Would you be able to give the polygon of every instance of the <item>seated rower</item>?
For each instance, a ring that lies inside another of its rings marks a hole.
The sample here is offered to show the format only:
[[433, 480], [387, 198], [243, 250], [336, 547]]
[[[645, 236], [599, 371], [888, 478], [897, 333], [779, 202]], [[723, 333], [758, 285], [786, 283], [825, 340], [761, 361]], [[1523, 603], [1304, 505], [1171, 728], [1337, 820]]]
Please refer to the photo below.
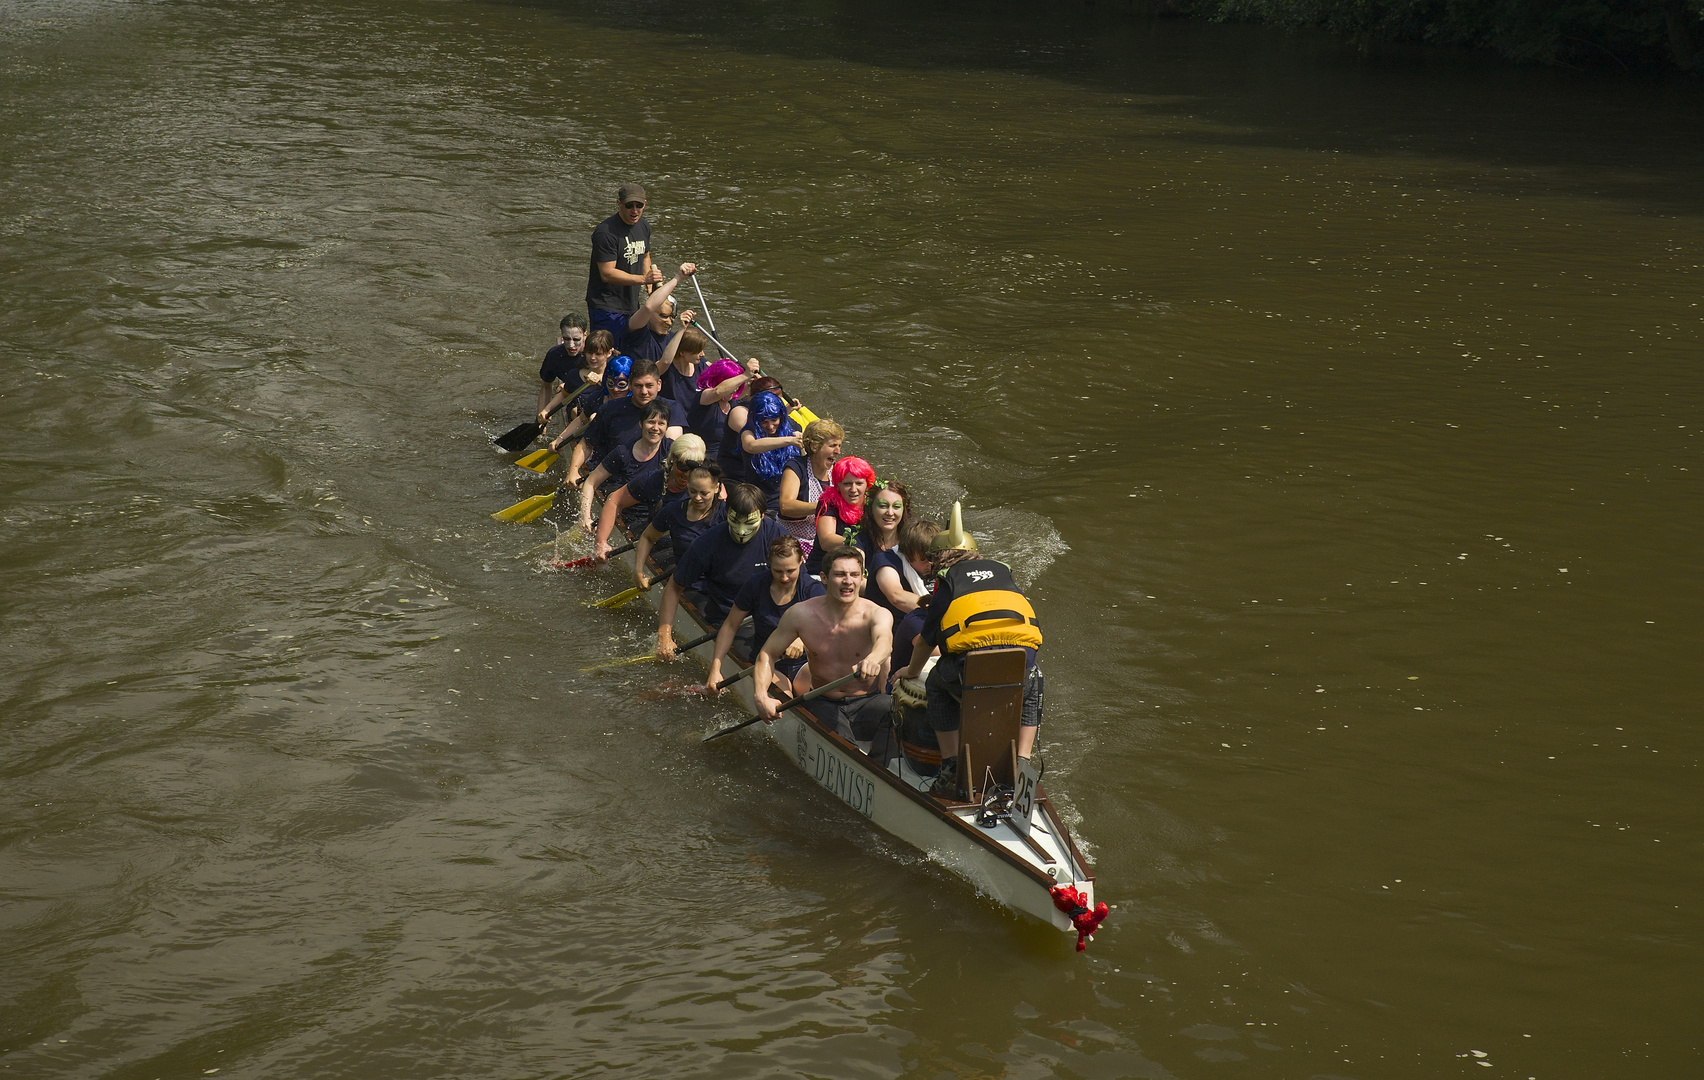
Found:
[[[617, 446], [630, 444], [638, 438], [640, 424], [639, 411], [654, 400], [662, 400], [670, 409], [671, 415], [666, 437], [676, 439], [684, 432], [685, 410], [677, 403], [660, 398], [661, 379], [654, 361], [640, 359], [629, 362], [629, 393], [626, 398], [607, 402], [601, 407], [573, 454], [568, 476], [579, 476], [582, 468], [589, 471]], [[626, 357], [616, 357], [608, 366], [613, 368]]]
[[[959, 736], [965, 655], [983, 649], [1022, 646], [1027, 658], [1017, 750], [1020, 771], [1031, 757], [1042, 712], [1045, 680], [1035, 660], [1043, 638], [1034, 610], [1017, 586], [1007, 565], [978, 554], [975, 539], [963, 530], [961, 508], [955, 502], [949, 528], [935, 537], [930, 547], [936, 581], [920, 634], [922, 642], [896, 680], [895, 691], [903, 702], [926, 695], [928, 722], [938, 737], [942, 761], [930, 793], [940, 798], [957, 798], [964, 788], [958, 771]], [[939, 648], [941, 654], [924, 687], [917, 681], [925, 662]]]
[[581, 367], [572, 372], [543, 411], [548, 414], [569, 403], [568, 393], [585, 383], [592, 383], [572, 399], [572, 406], [568, 424], [560, 434], [549, 443], [549, 448], [555, 453], [570, 439], [582, 432], [595, 414], [606, 395], [603, 384], [605, 368], [609, 359], [614, 355], [612, 339], [607, 331], [595, 330], [586, 336], [586, 343], [581, 359]]
[[[647, 562], [654, 546], [662, 540], [677, 559], [705, 531], [725, 526], [726, 511], [720, 480], [713, 466], [695, 466], [688, 472], [684, 497], [670, 499], [658, 508], [635, 545], [635, 582], [643, 589], [651, 586]], [[681, 440], [697, 438], [689, 433]]]
[[767, 564], [768, 544], [784, 534], [777, 523], [763, 516], [764, 500], [761, 490], [749, 484], [735, 484], [728, 490], [726, 527], [708, 530], [698, 537], [687, 551], [676, 553], [678, 560], [659, 605], [657, 652], [659, 660], [674, 660], [673, 621], [682, 595], [693, 600], [705, 622], [719, 627], [747, 579]]
[[906, 523], [900, 530], [898, 547], [883, 552], [872, 561], [873, 572], [865, 596], [889, 611], [895, 622], [893, 663], [895, 670], [902, 670], [909, 664], [915, 639], [920, 632], [931, 590], [928, 581], [932, 579], [930, 544], [941, 529], [937, 523], [924, 519]]
[[777, 394], [766, 392], [756, 394], [748, 409], [748, 420], [741, 434], [741, 446], [744, 457], [745, 481], [762, 488], [766, 499], [766, 512], [772, 516], [778, 512], [781, 482], [789, 461], [800, 455], [803, 438], [800, 428], [790, 417], [785, 402]]
[[[672, 441], [664, 437], [671, 414], [669, 407], [660, 400], [654, 400], [640, 409], [641, 426], [639, 438], [629, 446], [619, 446], [604, 459], [580, 487], [581, 501], [579, 519], [580, 527], [590, 535], [592, 531], [593, 501], [598, 495], [607, 495], [611, 489], [626, 486], [644, 474], [660, 470], [667, 457]], [[625, 527], [637, 528], [649, 519], [655, 507], [636, 502], [623, 516]]]
[[536, 422], [543, 426], [555, 410], [552, 406], [559, 403], [553, 401], [559, 381], [565, 390], [578, 386], [583, 381], [575, 377], [583, 363], [587, 336], [585, 317], [572, 312], [559, 322], [559, 342], [547, 351], [539, 369], [540, 385], [536, 410]]
[[874, 481], [874, 472], [863, 458], [848, 456], [837, 460], [831, 470], [832, 485], [821, 494], [816, 521], [816, 543], [807, 560], [806, 570], [814, 576], [820, 574], [823, 560], [828, 553], [853, 542], [866, 510], [866, 497], [869, 484]]
[[860, 677], [802, 706], [828, 727], [866, 752], [888, 715], [893, 701], [885, 692], [892, 641], [892, 620], [887, 611], [862, 597], [866, 574], [863, 553], [855, 547], [843, 546], [827, 556], [824, 563], [824, 595], [795, 604], [784, 615], [755, 660], [754, 697], [760, 715], [771, 721], [779, 715], [771, 684], [777, 663], [794, 642], [802, 639], [809, 664], [798, 677], [825, 684], [851, 672]]
[[[594, 556], [600, 565], [606, 561], [612, 546], [609, 542], [617, 517], [634, 510], [632, 517], [637, 518], [641, 512], [652, 516], [669, 503], [685, 498], [690, 472], [701, 465], [704, 454], [704, 443], [696, 435], [687, 434], [673, 441], [666, 452], [666, 467], [653, 472], [644, 472], [610, 494], [601, 511], [595, 539]], [[638, 560], [643, 567], [643, 557]]]
[[686, 431], [700, 434], [708, 419], [709, 406], [704, 403], [697, 382], [699, 375], [709, 366], [703, 354], [708, 343], [704, 334], [692, 326], [694, 314], [691, 310], [681, 312], [680, 325], [670, 336], [658, 362], [663, 381], [662, 396], [682, 405], [687, 415]]
[[[600, 395], [589, 418], [581, 414], [576, 404], [576, 419], [549, 443], [551, 451], [559, 451], [561, 446], [576, 434], [589, 429], [603, 411], [616, 403], [627, 399], [631, 389], [630, 375], [633, 361], [627, 356], [615, 356], [606, 361], [601, 379]], [[576, 488], [580, 482], [580, 466], [585, 463], [589, 451], [584, 438], [574, 448], [562, 485], [565, 488]]]
[[760, 375], [745, 384], [746, 403], [731, 404], [725, 416], [717, 452], [716, 464], [722, 469], [725, 482], [746, 481], [743, 437], [749, 418], [749, 404], [759, 393], [770, 392], [783, 396], [781, 383], [772, 377]]
[[833, 484], [831, 468], [840, 455], [844, 437], [844, 428], [831, 419], [818, 418], [803, 429], [802, 455], [790, 459], [781, 480], [777, 518], [788, 533], [798, 539], [807, 558], [815, 545], [816, 535], [815, 519], [823, 491]]
[[[721, 449], [724, 432], [728, 431], [728, 418], [736, 400], [744, 394], [748, 384], [759, 378], [759, 363], [754, 357], [742, 365], [735, 360], [724, 358], [706, 364], [694, 380], [701, 412], [694, 418], [689, 407], [689, 419], [694, 431], [706, 439], [706, 444]], [[737, 454], [737, 443], [732, 450]]]
[[876, 559], [879, 554], [896, 550], [901, 532], [911, 521], [909, 493], [904, 485], [894, 480], [878, 478], [870, 486], [865, 497], [866, 512], [863, 516], [855, 543], [864, 550], [871, 569], [872, 581], [876, 573]]
[[642, 306], [628, 317], [625, 335], [622, 342], [622, 351], [636, 359], [661, 360], [673, 329], [674, 302], [672, 294], [680, 283], [697, 271], [694, 263], [683, 263], [671, 279], [655, 288]]
[[[823, 586], [802, 574], [803, 553], [797, 538], [782, 535], [768, 547], [768, 574], [754, 573], [743, 586], [721, 628], [705, 685], [713, 694], [723, 677], [722, 662], [733, 642], [736, 632], [748, 615], [752, 618], [753, 628], [751, 648], [761, 650], [785, 613], [795, 604], [823, 594]], [[805, 663], [803, 641], [795, 641], [775, 663], [775, 690], [791, 697], [791, 679]]]

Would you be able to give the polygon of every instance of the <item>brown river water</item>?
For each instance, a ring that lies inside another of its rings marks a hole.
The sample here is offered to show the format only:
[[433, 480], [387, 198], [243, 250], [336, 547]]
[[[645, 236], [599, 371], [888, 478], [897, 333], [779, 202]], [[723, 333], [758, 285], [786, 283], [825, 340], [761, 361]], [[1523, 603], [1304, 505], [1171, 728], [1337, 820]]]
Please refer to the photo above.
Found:
[[[999, 4], [626, 4], [20, 0], [0, 4], [0, 320], [4, 469], [0, 476], [0, 1076], [65, 1077], [1689, 1077], [1704, 1071], [1700, 426], [1704, 426], [1704, 100], [1696, 89], [1420, 57], [1370, 64], [1326, 44], [1254, 30]], [[757, 732], [700, 746], [736, 709], [679, 694], [687, 668], [579, 669], [646, 648], [649, 619], [582, 606], [623, 586], [617, 572], [547, 575], [520, 555], [552, 534], [487, 515], [549, 484], [512, 468], [485, 440], [526, 417], [557, 318], [582, 306], [588, 234], [624, 178], [647, 184], [660, 263], [698, 260], [725, 341], [765, 362], [933, 513], [962, 497], [969, 525], [1029, 583], [1047, 632], [1049, 781], [1117, 909], [1090, 948], [998, 909], [928, 857], [877, 834]]]

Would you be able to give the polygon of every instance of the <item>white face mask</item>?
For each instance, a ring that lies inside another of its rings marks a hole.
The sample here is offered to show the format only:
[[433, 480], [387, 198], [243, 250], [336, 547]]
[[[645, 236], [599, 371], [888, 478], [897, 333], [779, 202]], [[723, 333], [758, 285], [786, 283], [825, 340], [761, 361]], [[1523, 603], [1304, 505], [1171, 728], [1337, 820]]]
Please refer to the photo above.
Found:
[[727, 521], [730, 534], [738, 543], [743, 544], [749, 542], [755, 535], [758, 530], [763, 518], [762, 512], [756, 512], [738, 517], [730, 515]]

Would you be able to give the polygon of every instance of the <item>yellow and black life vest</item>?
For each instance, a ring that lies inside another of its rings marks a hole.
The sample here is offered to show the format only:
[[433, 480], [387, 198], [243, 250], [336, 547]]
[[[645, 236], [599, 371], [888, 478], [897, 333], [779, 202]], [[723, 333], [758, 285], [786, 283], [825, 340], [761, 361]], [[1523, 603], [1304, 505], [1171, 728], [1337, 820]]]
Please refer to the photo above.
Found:
[[970, 559], [953, 565], [942, 573], [942, 584], [949, 589], [952, 599], [941, 618], [939, 640], [944, 651], [954, 653], [995, 646], [1024, 646], [1038, 649], [1042, 644], [1042, 633], [1033, 608], [1017, 587], [1008, 567], [992, 559]]

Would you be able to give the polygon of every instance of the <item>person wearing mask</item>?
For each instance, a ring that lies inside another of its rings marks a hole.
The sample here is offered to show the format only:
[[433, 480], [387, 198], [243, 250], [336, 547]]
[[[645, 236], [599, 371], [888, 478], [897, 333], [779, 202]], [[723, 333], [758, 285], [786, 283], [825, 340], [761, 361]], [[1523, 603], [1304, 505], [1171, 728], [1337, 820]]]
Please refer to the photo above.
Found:
[[789, 534], [798, 538], [807, 558], [815, 546], [816, 534], [815, 518], [823, 492], [832, 485], [831, 469], [840, 454], [844, 438], [844, 428], [831, 419], [819, 418], [806, 426], [803, 432], [802, 455], [790, 459], [781, 480], [777, 518]]
[[574, 397], [567, 427], [547, 444], [552, 452], [559, 452], [561, 446], [584, 430], [605, 398], [603, 376], [606, 364], [613, 355], [612, 340], [607, 331], [595, 330], [587, 334], [579, 368], [573, 372], [543, 411], [552, 414], [568, 400], [568, 395], [576, 388], [586, 383], [592, 383]]
[[[1036, 661], [1043, 639], [1038, 618], [1005, 564], [979, 554], [974, 538], [963, 529], [961, 507], [955, 502], [949, 527], [931, 541], [931, 564], [936, 579], [920, 633], [921, 645], [895, 680], [895, 695], [902, 703], [926, 702], [929, 724], [938, 737], [942, 762], [930, 791], [938, 798], [957, 799], [964, 788], [958, 770], [964, 661], [969, 653], [986, 649], [1019, 646], [1026, 651], [1026, 671], [1017, 748], [1019, 770], [1029, 763], [1042, 715], [1045, 680]], [[918, 680], [927, 659], [937, 651], [941, 654], [925, 685]]]
[[[685, 553], [677, 553], [678, 560], [659, 605], [657, 655], [660, 660], [674, 660], [673, 623], [681, 597], [687, 594], [695, 603], [702, 618], [711, 625], [720, 626], [746, 580], [767, 564], [768, 544], [784, 534], [777, 522], [764, 517], [765, 501], [761, 489], [749, 484], [735, 484], [728, 490], [725, 528], [704, 531]], [[749, 644], [749, 629], [742, 632]], [[750, 656], [749, 647], [740, 650]]]
[[659, 269], [653, 268], [650, 248], [651, 224], [642, 217], [648, 199], [643, 186], [632, 182], [622, 184], [617, 192], [616, 213], [600, 223], [592, 232], [590, 265], [586, 293], [586, 300], [591, 328], [607, 330], [615, 342], [623, 341], [627, 330], [628, 317], [641, 307], [640, 292], [642, 287], [661, 282], [664, 277]]
[[[785, 613], [795, 604], [823, 594], [822, 585], [802, 574], [803, 553], [797, 539], [791, 536], [782, 536], [771, 543], [768, 550], [768, 575], [754, 573], [742, 587], [718, 635], [706, 682], [707, 688], [714, 694], [722, 677], [722, 662], [731, 647], [737, 630], [749, 615], [753, 625], [751, 648], [761, 650]], [[805, 663], [803, 642], [794, 642], [775, 663], [775, 690], [790, 697], [791, 679]]]
[[576, 377], [583, 364], [587, 335], [584, 316], [570, 313], [559, 322], [559, 341], [546, 352], [539, 370], [540, 385], [536, 410], [537, 414], [536, 422], [543, 425], [555, 410], [553, 406], [558, 404], [554, 399], [560, 382], [562, 390], [571, 390], [585, 380]]
[[[632, 360], [625, 356], [616, 356], [606, 361], [602, 381], [603, 399], [586, 429], [588, 433], [602, 414], [618, 406], [627, 407], [630, 400]], [[587, 458], [589, 451], [586, 439], [582, 438], [575, 446], [561, 485], [565, 491], [577, 488], [582, 480], [580, 470], [583, 465], [595, 466], [595, 460], [588, 465]], [[565, 429], [562, 435], [550, 443], [553, 452], [569, 437], [569, 429]]]
[[777, 394], [765, 392], [757, 394], [748, 407], [748, 419], [741, 436], [746, 482], [759, 486], [765, 492], [767, 512], [772, 516], [778, 512], [781, 482], [789, 460], [799, 455], [803, 440], [799, 426], [789, 417], [787, 406]]

